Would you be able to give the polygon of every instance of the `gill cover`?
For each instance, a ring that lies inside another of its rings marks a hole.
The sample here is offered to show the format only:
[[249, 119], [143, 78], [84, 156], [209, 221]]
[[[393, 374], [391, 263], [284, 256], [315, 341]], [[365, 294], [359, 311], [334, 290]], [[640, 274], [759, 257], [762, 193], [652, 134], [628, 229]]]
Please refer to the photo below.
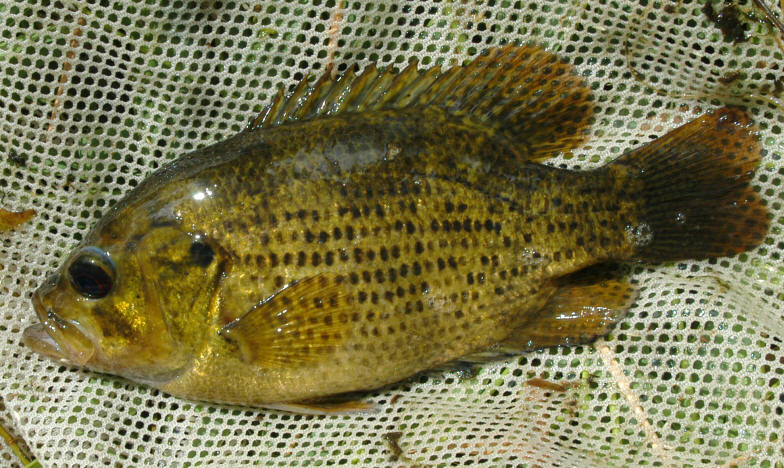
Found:
[[144, 237], [138, 247], [139, 266], [145, 287], [148, 306], [157, 309], [167, 328], [172, 340], [189, 351], [196, 352], [202, 344], [213, 318], [217, 312], [220, 286], [228, 271], [229, 259], [224, 250], [201, 235], [195, 234], [187, 234], [175, 227], [166, 226], [153, 229]]
[[210, 326], [228, 260], [221, 250], [202, 238], [169, 225], [150, 227], [142, 237], [134, 237], [132, 230], [112, 244], [98, 243], [81, 248], [72, 255], [58, 274], [46, 281], [33, 296], [33, 303], [40, 323], [30, 326], [24, 333], [24, 342], [30, 348], [60, 363], [70, 364], [119, 375], [146, 383], [166, 381], [179, 375], [194, 359]]

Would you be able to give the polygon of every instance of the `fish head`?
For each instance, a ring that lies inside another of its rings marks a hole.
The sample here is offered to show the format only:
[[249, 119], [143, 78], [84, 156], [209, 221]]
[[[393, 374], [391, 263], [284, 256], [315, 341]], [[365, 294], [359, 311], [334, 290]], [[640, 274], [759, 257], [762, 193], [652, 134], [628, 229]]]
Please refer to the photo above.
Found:
[[57, 273], [51, 276], [33, 294], [32, 301], [39, 322], [24, 330], [23, 343], [35, 351], [58, 362], [122, 376], [147, 383], [166, 381], [177, 375], [193, 358], [209, 326], [205, 321], [213, 309], [220, 280], [224, 274], [220, 260], [211, 246], [203, 239], [172, 224], [144, 223], [143, 229], [134, 229], [134, 223], [111, 223], [91, 235], [67, 259]]

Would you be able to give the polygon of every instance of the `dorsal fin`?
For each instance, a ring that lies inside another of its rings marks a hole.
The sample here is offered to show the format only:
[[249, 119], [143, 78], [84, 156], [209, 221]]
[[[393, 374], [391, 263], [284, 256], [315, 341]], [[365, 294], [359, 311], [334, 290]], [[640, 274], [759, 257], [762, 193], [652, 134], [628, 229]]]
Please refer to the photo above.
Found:
[[436, 106], [459, 118], [466, 118], [494, 129], [515, 141], [522, 137], [535, 157], [546, 157], [552, 152], [569, 150], [582, 142], [593, 110], [590, 90], [574, 72], [572, 66], [551, 53], [533, 45], [492, 48], [466, 65], [444, 71], [438, 66], [420, 71], [415, 60], [398, 73], [391, 68], [379, 69], [373, 64], [357, 75], [352, 68], [339, 77], [333, 77], [331, 66], [312, 87], [303, 79], [290, 96], [278, 93], [271, 104], [250, 124], [250, 130], [343, 113]]

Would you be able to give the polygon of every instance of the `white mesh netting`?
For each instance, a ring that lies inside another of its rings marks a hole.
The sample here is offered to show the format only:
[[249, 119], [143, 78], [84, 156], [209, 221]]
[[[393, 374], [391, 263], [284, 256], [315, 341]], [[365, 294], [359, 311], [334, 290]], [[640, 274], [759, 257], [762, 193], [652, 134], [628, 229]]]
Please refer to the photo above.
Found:
[[[259, 3], [174, 0], [1, 0], [0, 7], [0, 208], [37, 210], [32, 220], [14, 231], [0, 233], [0, 307], [2, 424], [26, 441], [33, 455], [47, 466], [137, 465], [186, 466], [258, 464], [263, 466], [520, 464], [530, 466], [782, 466], [784, 454], [783, 262], [784, 117], [778, 99], [784, 85], [782, 49], [777, 33], [755, 1], [736, 2], [747, 41], [730, 43], [706, 13], [703, 0], [575, 0], [423, 2], [304, 0]], [[118, 378], [53, 365], [19, 345], [23, 328], [35, 320], [29, 297], [40, 281], [77, 243], [104, 210], [163, 162], [239, 132], [280, 86], [290, 86], [307, 73], [320, 73], [331, 59], [337, 64], [404, 64], [416, 56], [425, 65], [456, 63], [492, 45], [522, 40], [541, 44], [565, 56], [594, 89], [597, 110], [588, 144], [555, 163], [584, 168], [599, 164], [716, 106], [747, 96], [766, 151], [754, 182], [773, 215], [770, 234], [757, 250], [731, 258], [657, 266], [632, 266], [632, 278], [642, 290], [629, 316], [596, 345], [544, 350], [483, 367], [474, 378], [435, 371], [368, 397], [381, 407], [378, 414], [315, 417], [183, 401]], [[534, 377], [561, 384], [563, 389], [529, 383]], [[3, 447], [2, 464], [18, 463]], [[715, 14], [727, 5], [716, 2]]]

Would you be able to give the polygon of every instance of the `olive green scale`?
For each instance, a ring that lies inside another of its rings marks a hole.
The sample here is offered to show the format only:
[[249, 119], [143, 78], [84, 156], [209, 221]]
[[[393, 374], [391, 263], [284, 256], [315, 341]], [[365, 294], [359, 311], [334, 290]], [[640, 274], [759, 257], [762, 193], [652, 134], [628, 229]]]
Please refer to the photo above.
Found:
[[[632, 253], [624, 228], [629, 222], [606, 171], [576, 173], [524, 162], [512, 173], [498, 174], [488, 161], [502, 149], [497, 143], [489, 155], [474, 145], [485, 135], [460, 128], [460, 138], [450, 135], [450, 146], [427, 142], [426, 135], [442, 133], [448, 121], [431, 119], [436, 112], [420, 112], [418, 117], [411, 112], [401, 125], [390, 125], [388, 115], [356, 114], [282, 126], [264, 135], [263, 144], [248, 141], [236, 157], [198, 173], [189, 192], [212, 190], [210, 201], [181, 212], [182, 223], [224, 248], [231, 259], [215, 321], [220, 327], [242, 318], [261, 302], [290, 287], [299, 292], [299, 280], [322, 277], [349, 302], [337, 311], [315, 312], [323, 329], [340, 328], [339, 337], [331, 333], [304, 336], [299, 346], [280, 334], [247, 330], [239, 337], [259, 349], [239, 365], [256, 364], [258, 368], [249, 384], [274, 391], [267, 379], [280, 384], [279, 394], [266, 396], [271, 401], [286, 399], [302, 400], [359, 389], [374, 388], [498, 343], [532, 311], [538, 310], [556, 289], [549, 281], [606, 258], [622, 258]], [[215, 337], [215, 351], [235, 355], [234, 342]], [[290, 154], [268, 165], [257, 164], [264, 154]], [[257, 324], [274, 330], [275, 324], [262, 321]], [[305, 141], [295, 150], [287, 145]], [[275, 339], [286, 345], [275, 349]], [[407, 135], [412, 141], [401, 141], [400, 135]]]
[[[299, 401], [379, 386], [497, 344], [549, 299], [557, 288], [551, 280], [607, 258], [625, 258], [633, 250], [623, 227], [634, 222], [631, 201], [620, 200], [607, 170], [577, 173], [529, 162], [580, 143], [590, 114], [589, 94], [564, 63], [538, 48], [505, 48], [475, 61], [460, 73], [411, 72], [415, 65], [395, 77], [382, 71], [374, 87], [366, 83], [374, 68], [357, 78], [325, 79], [313, 86], [307, 99], [281, 96], [249, 131], [196, 153], [168, 169], [175, 181], [158, 190], [154, 211], [174, 212], [181, 229], [204, 236], [226, 256], [226, 270], [209, 321], [213, 330], [205, 335], [201, 319], [182, 322], [184, 340], [201, 344], [195, 368], [163, 386], [164, 390], [201, 399], [259, 404], [282, 401]], [[340, 92], [358, 93], [370, 88], [357, 102], [372, 102], [374, 89], [385, 89], [376, 102], [348, 110]], [[235, 384], [229, 389], [212, 385], [224, 376]], [[407, 91], [392, 81], [420, 83]], [[288, 103], [304, 102], [301, 109], [280, 109]], [[508, 96], [501, 79], [517, 87]], [[319, 309], [301, 300], [311, 301], [330, 304]], [[299, 309], [276, 299], [300, 301]], [[441, 82], [451, 91], [438, 96]], [[331, 101], [343, 106], [329, 111]], [[450, 98], [463, 90], [463, 99]]]
[[603, 167], [588, 171], [571, 171], [538, 163], [552, 155], [569, 152], [583, 142], [592, 114], [590, 91], [567, 64], [541, 48], [509, 46], [490, 50], [461, 68], [418, 70], [415, 62], [399, 72], [372, 66], [357, 75], [354, 68], [337, 78], [329, 70], [311, 87], [305, 79], [286, 97], [282, 91], [245, 132], [170, 163], [145, 180], [107, 213], [66, 262], [99, 275], [107, 287], [101, 297], [86, 300], [64, 274], [54, 277], [35, 293], [33, 301], [41, 322], [25, 331], [26, 343], [44, 355], [140, 381], [180, 397], [227, 403], [312, 411], [313, 401], [340, 394], [377, 388], [457, 360], [476, 361], [544, 346], [584, 343], [606, 333], [635, 300], [634, 287], [583, 271], [594, 264], [632, 259], [660, 261], [734, 254], [758, 246], [767, 232], [768, 214], [749, 183], [760, 160], [756, 132], [745, 114], [729, 107], [701, 117]]

